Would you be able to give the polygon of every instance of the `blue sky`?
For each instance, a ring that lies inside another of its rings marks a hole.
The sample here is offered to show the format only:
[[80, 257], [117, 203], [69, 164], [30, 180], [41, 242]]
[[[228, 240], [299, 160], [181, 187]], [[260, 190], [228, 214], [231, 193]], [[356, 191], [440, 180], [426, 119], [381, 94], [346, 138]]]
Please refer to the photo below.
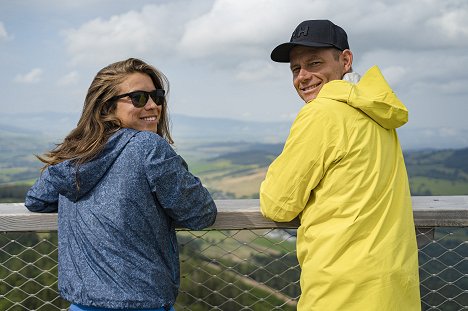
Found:
[[354, 53], [354, 70], [363, 73], [374, 64], [378, 65], [397, 94], [410, 110], [409, 128], [426, 128], [430, 131], [442, 131], [447, 135], [460, 135], [460, 130], [468, 130], [468, 0], [398, 0], [386, 1], [364, 0], [296, 0], [286, 1], [215, 0], [135, 1], [87, 0], [77, 1], [25, 0], [11, 1], [1, 0], [0, 5], [0, 80], [2, 87], [2, 112], [17, 114], [52, 111], [80, 113], [86, 91], [96, 72], [109, 63], [131, 57], [139, 57], [154, 65], [167, 75], [172, 85], [169, 100], [171, 113], [195, 116], [232, 118], [241, 120], [282, 121], [292, 120], [303, 104], [293, 89], [289, 65], [273, 63], [269, 58], [270, 52], [276, 45], [287, 41], [297, 24], [306, 19], [329, 19], [347, 30], [351, 49]]

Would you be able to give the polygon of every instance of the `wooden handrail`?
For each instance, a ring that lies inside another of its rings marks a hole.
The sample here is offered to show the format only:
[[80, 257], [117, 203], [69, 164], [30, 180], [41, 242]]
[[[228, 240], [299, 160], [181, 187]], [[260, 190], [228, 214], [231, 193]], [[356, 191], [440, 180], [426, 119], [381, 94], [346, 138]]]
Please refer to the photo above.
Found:
[[[416, 227], [468, 227], [468, 196], [412, 196], [413, 212]], [[293, 229], [299, 227], [299, 222], [296, 218], [293, 222], [282, 223], [274, 222], [263, 217], [259, 208], [259, 200], [255, 199], [235, 199], [233, 200], [216, 200], [218, 211], [217, 219], [214, 225], [209, 229], [225, 230], [238, 229], [247, 229], [288, 228]], [[4, 232], [17, 231], [53, 231], [57, 230], [57, 213], [33, 213], [28, 211], [25, 207], [23, 203], [0, 203], [0, 231]]]

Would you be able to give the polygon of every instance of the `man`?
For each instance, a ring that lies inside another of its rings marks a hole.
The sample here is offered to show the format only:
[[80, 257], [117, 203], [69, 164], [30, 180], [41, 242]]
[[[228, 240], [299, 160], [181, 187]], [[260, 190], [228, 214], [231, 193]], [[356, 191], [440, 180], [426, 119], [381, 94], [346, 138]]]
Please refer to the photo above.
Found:
[[404, 311], [420, 310], [418, 267], [418, 257], [408, 180], [402, 152], [395, 129], [407, 122], [408, 112], [387, 84], [377, 67], [373, 67], [361, 77], [352, 71], [353, 55], [349, 48], [347, 36], [343, 29], [327, 20], [308, 20], [298, 25], [289, 42], [277, 46], [271, 53], [272, 61], [290, 63], [295, 90], [307, 104], [302, 108], [292, 126], [283, 151], [269, 168], [260, 190], [260, 202], [262, 214], [275, 221], [289, 221], [298, 216], [301, 224], [297, 233], [297, 255], [302, 270], [300, 282], [302, 294], [298, 303], [298, 310], [380, 310]]

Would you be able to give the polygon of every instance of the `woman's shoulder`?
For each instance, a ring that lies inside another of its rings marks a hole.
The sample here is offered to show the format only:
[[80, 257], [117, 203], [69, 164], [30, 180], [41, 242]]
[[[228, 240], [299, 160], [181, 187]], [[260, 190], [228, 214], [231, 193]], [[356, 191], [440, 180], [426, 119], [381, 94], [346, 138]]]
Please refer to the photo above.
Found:
[[164, 140], [160, 135], [154, 132], [150, 131], [136, 131], [136, 132], [134, 135], [134, 139], [138, 141], [144, 141], [157, 142], [163, 140]]
[[130, 140], [129, 144], [133, 145], [138, 149], [152, 150], [157, 149], [163, 149], [170, 148], [169, 143], [162, 137], [156, 133], [149, 131], [136, 131]]

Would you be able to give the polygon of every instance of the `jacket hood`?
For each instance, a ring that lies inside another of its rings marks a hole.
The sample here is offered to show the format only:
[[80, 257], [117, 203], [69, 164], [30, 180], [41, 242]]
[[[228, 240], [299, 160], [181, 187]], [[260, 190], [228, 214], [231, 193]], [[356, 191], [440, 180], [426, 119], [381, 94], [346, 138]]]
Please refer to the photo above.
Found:
[[395, 129], [403, 125], [408, 122], [408, 110], [404, 105], [397, 97], [385, 80], [379, 68], [376, 65], [367, 71], [362, 77], [358, 83], [354, 84], [340, 80], [335, 80], [325, 84], [318, 97], [330, 98], [344, 102], [353, 107], [360, 110], [384, 128], [389, 129]]
[[138, 131], [131, 129], [125, 128], [120, 130], [110, 137], [103, 150], [94, 160], [85, 163], [78, 166], [70, 160], [67, 160], [48, 168], [52, 184], [59, 193], [69, 199], [70, 201], [75, 202], [88, 193], [101, 179], [112, 166], [114, 162], [130, 140]]

